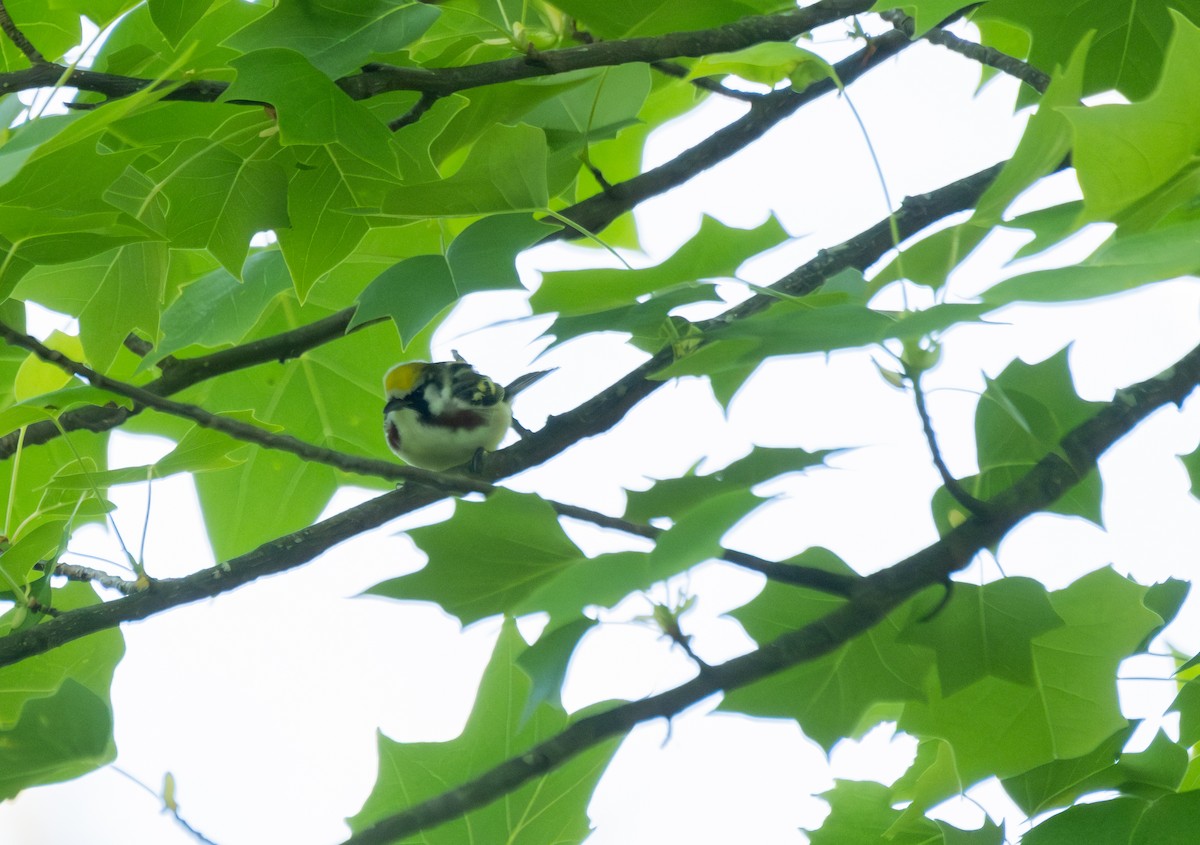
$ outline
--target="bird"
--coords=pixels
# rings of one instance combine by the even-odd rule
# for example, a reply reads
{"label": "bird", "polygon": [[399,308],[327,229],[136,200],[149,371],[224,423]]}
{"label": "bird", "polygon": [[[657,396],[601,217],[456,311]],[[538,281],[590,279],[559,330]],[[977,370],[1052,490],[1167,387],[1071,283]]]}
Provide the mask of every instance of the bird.
{"label": "bird", "polygon": [[388,447],[408,464],[438,472],[470,462],[470,470],[477,473],[481,469],[484,452],[495,451],[511,426],[521,428],[513,420],[511,402],[515,395],[547,374],[550,370],[527,373],[504,387],[479,372],[455,352],[455,361],[445,362],[408,361],[391,366],[384,378],[384,432]]}

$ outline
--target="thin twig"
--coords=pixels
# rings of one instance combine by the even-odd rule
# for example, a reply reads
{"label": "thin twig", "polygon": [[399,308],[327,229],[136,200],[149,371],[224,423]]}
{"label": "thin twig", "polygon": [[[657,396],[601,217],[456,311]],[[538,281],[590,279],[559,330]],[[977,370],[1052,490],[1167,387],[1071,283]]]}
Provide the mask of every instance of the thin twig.
{"label": "thin twig", "polygon": [[988,512],[988,503],[974,496],[962,487],[961,483],[952,475],[943,458],[932,425],[931,419],[927,409],[923,388],[921,386],[919,373],[908,374],[908,380],[912,386],[915,404],[923,429],[932,460],[948,493],[972,514],[983,515]]}
{"label": "thin twig", "polygon": [[388,123],[388,128],[394,132],[416,122],[440,99],[441,95],[429,92],[423,92],[416,103],[404,114]]}
{"label": "thin twig", "polygon": [[[688,81],[696,87],[708,92],[749,103],[762,99],[766,94],[761,93],[742,91],[726,87],[716,80],[708,77],[699,77]],[[681,79],[685,79],[689,73],[689,69],[677,63],[663,60],[651,63],[650,67],[664,74]]]}
{"label": "thin twig", "polygon": [[34,65],[46,64],[47,60],[16,25],[10,15],[3,0],[0,0],[0,28],[14,44],[29,60]]}
{"label": "thin twig", "polygon": [[[217,845],[212,840],[205,836],[183,818],[173,797],[165,794],[161,795],[130,773],[114,764],[109,767],[115,772],[126,778],[152,796],[163,805],[163,811],[169,813],[181,827],[203,845]],[[166,777],[172,779],[169,772]]]}
{"label": "thin twig", "polygon": [[131,595],[140,589],[135,581],[131,581],[96,569],[79,565],[59,562],[52,564],[46,561],[40,561],[33,567],[40,571],[46,571],[48,566],[52,574],[62,576],[74,581],[93,583],[115,590],[125,595]]}
{"label": "thin twig", "polygon": [[[759,573],[774,581],[845,597],[851,596],[862,579],[810,567],[771,561],[747,553],[721,548],[718,559]],[[657,527],[610,516],[576,506],[551,501],[555,511],[561,515],[653,540],[661,536],[666,530]]]}
{"label": "thin twig", "polygon": [[[1051,81],[1049,75],[1029,63],[991,47],[985,46],[959,37],[937,26],[920,37],[987,66],[992,67],[1021,81],[1043,94]],[[881,12],[882,17],[898,29],[911,35],[913,31],[913,20],[900,9]]]}

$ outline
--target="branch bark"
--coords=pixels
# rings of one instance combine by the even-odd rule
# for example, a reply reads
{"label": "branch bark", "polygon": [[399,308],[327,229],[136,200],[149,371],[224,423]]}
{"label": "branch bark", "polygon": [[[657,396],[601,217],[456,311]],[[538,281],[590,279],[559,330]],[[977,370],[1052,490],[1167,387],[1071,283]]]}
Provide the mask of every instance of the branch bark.
{"label": "branch bark", "polygon": [[[872,0],[822,0],[816,4],[787,13],[750,17],[716,28],[655,36],[605,41],[466,66],[429,69],[372,65],[364,72],[339,79],[336,83],[353,99],[366,99],[394,91],[413,91],[439,96],[474,88],[592,68],[663,60],[737,50],[766,41],[788,41],[827,23],[871,9]],[[167,100],[211,102],[220,98],[228,87],[227,83],[208,80],[154,82],[155,80],[66,68],[43,60],[30,69],[0,74],[0,93],[53,85],[67,73],[64,85],[114,98],[125,97],[156,84],[172,89],[163,96]]]}

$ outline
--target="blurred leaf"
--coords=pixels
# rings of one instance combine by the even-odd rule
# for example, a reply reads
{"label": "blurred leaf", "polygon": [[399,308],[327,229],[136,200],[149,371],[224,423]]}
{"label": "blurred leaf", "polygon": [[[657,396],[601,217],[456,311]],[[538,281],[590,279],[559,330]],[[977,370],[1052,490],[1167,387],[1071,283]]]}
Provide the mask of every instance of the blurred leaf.
{"label": "blurred leaf", "polygon": [[789,237],[773,216],[755,229],[744,230],[728,227],[713,218],[704,216],[698,232],[667,259],[657,266],[641,269],[598,269],[544,273],[541,284],[529,301],[536,314],[554,312],[566,316],[589,314],[630,305],[646,294],[658,293],[682,283],[694,284],[703,280],[733,277],[738,267],[750,258],[785,241]]}
{"label": "blurred leaf", "polygon": [[822,466],[830,451],[809,452],[804,449],[757,447],[747,455],[720,469],[701,475],[694,474],[694,468],[681,478],[656,480],[649,490],[627,492],[626,518],[638,522],[647,522],[653,518],[664,516],[676,517],[706,501],[727,492],[750,487],[783,475]]}
{"label": "blurred leaf", "polygon": [[1149,283],[1163,281],[1190,274],[1200,268],[1200,261],[1192,248],[1200,233],[1200,221],[1191,221],[1145,232],[1122,236],[1119,231],[1079,264],[1054,269],[1033,271],[1000,282],[983,293],[983,301],[996,306],[1016,302],[1057,302],[1076,301],[1119,293]]}
{"label": "blurred leaf", "polygon": [[773,87],[782,80],[788,79],[793,89],[801,90],[813,82],[825,78],[831,78],[838,82],[835,70],[828,62],[819,56],[790,42],[763,42],[737,51],[711,54],[700,59],[693,64],[687,78],[732,74],[745,80]]}
{"label": "blurred leaf", "polygon": [[963,784],[971,784],[991,774],[1007,778],[1052,761],[1085,756],[1126,725],[1117,700],[1115,676],[1119,663],[1136,650],[1146,633],[1162,621],[1141,602],[1147,590],[1105,568],[1085,576],[1067,588],[1050,594],[1051,608],[1065,623],[1034,638],[1033,651],[1036,683],[1028,685],[989,676],[951,694],[930,687],[928,701],[908,700],[899,727],[919,738],[941,738],[951,744]]}
{"label": "blurred leaf", "polygon": [[[925,680],[935,669],[932,652],[900,642],[899,636],[911,613],[903,608],[888,616],[883,622],[827,655],[785,670],[749,686],[727,692],[720,709],[759,717],[796,719],[805,734],[828,750],[840,739],[873,726],[862,722],[877,704],[925,699]],[[844,599],[769,581],[756,599],[730,613],[756,642],[765,644],[822,617],[844,604]],[[842,561],[826,549],[812,548],[787,562],[848,575],[856,574]]]}
{"label": "blurred leaf", "polygon": [[[531,681],[518,664],[525,647],[512,621],[507,621],[481,681],[474,708],[459,738],[445,743],[401,743],[379,736],[379,776],[362,809],[347,821],[356,835],[377,821],[476,777],[568,726],[570,720],[561,708],[544,702],[525,720],[522,716],[531,692]],[[457,845],[464,842],[502,842],[518,845],[581,842],[591,831],[586,811],[594,787],[620,741],[612,738],[578,754],[548,774],[533,779],[494,802],[420,834],[426,845]]]}
{"label": "blurred leaf", "polygon": [[241,282],[226,269],[215,270],[202,276],[184,288],[182,293],[163,313],[161,323],[163,338],[138,366],[141,371],[155,365],[164,358],[192,345],[216,348],[240,341],[253,327],[274,297],[293,286],[280,250],[271,249],[253,254],[246,263]]}
{"label": "blurred leaf", "polygon": [[330,77],[336,78],[350,74],[380,55],[401,49],[420,36],[438,19],[440,12],[436,7],[402,0],[322,0],[316,3],[303,0],[282,0],[269,12],[232,36],[227,43],[246,52],[271,48],[288,48],[302,54],[317,68]]}
{"label": "blurred leaf", "polygon": [[14,727],[0,730],[0,742],[3,746],[5,765],[0,771],[0,799],[12,798],[20,791],[31,786],[70,780],[105,765],[117,757],[112,737],[112,714],[106,701],[74,680],[67,678],[53,696],[31,700]]}
{"label": "blurred leaf", "polygon": [[450,245],[445,255],[423,255],[405,259],[382,272],[362,293],[350,329],[380,317],[391,317],[403,339],[410,338],[421,330],[442,311],[470,292],[499,289],[522,289],[515,267],[516,256],[556,228],[534,219],[527,214],[502,214],[486,217],[470,225]]}
{"label": "blurred leaf", "polygon": [[[1142,100],[1128,105],[1106,105],[1063,109],[1076,134],[1072,160],[1084,195],[1085,211],[1092,220],[1111,219],[1117,212],[1193,168],[1200,145],[1200,106],[1194,101],[1192,84],[1200,71],[1200,31],[1183,13],[1157,1],[1139,7],[1138,23],[1147,22],[1146,30],[1155,28],[1149,21],[1170,11],[1174,31],[1168,44],[1161,78],[1152,95],[1145,97],[1148,91],[1128,92],[1132,98]],[[1196,19],[1200,6],[1187,4],[1192,17]],[[1140,54],[1137,59],[1151,58]]]}
{"label": "blurred leaf", "polygon": [[903,811],[894,809],[889,788],[879,783],[837,780],[833,788],[820,796],[829,803],[831,812],[819,828],[809,833],[809,841],[814,845],[853,845],[886,841],[898,845],[1000,845],[1004,840],[1004,831],[988,818],[981,829],[966,832],[945,822],[919,817],[903,818]]}
{"label": "blurred leaf", "polygon": [[534,644],[517,656],[517,666],[532,680],[531,690],[519,723],[524,724],[544,702],[556,707],[561,707],[560,694],[570,660],[582,638],[598,623],[595,619],[581,617],[574,621],[544,632]]}
{"label": "blurred leaf", "polygon": [[1064,622],[1053,610],[1046,591],[1040,583],[1028,578],[1007,578],[982,587],[960,582],[954,583],[949,602],[930,619],[916,622],[900,634],[899,641],[930,647],[936,654],[941,692],[948,696],[987,676],[1005,679],[1026,685],[1035,683],[1032,641],[1039,635],[1061,626]]}
{"label": "blurred leaf", "polygon": [[546,176],[547,147],[544,131],[522,124],[514,127],[497,126],[475,145],[465,163],[454,174],[433,182],[401,186],[391,191],[382,202],[382,214],[401,218],[433,216],[442,217],[470,216],[515,211],[539,211],[548,208],[549,198]]}
{"label": "blurred leaf", "polygon": [[1087,95],[1114,88],[1133,100],[1146,96],[1160,75],[1172,26],[1169,9],[1184,10],[1192,20],[1200,19],[1200,9],[1190,0],[1181,3],[1164,0],[1083,0],[1070,4],[1048,4],[1035,0],[993,0],[973,15],[984,21],[995,20],[1015,25],[1031,35],[1028,62],[1048,72],[1068,64],[1075,49],[1091,31],[1095,31],[1085,71],[1083,94]]}
{"label": "blurred leaf", "polygon": [[388,580],[369,589],[366,594],[398,599],[434,601],[465,624],[502,612],[510,612],[525,597],[584,557],[562,530],[553,509],[539,497],[498,490],[481,503],[458,502],[455,516],[446,522],[409,531],[410,539],[430,558],[425,568],[415,573]]}
{"label": "blurred leaf", "polygon": [[203,18],[213,0],[148,0],[148,4],[150,15],[155,25],[167,40],[173,45],[177,45],[192,27]]}
{"label": "blurred leaf", "polygon": [[[124,641],[119,629],[111,628],[83,638],[74,640],[45,653],[27,658],[18,663],[0,668],[0,731],[22,730],[24,736],[33,736],[34,722],[41,721],[42,728],[69,732],[72,718],[69,707],[61,711],[61,702],[50,705],[56,715],[49,721],[26,717],[27,707],[31,702],[53,698],[70,680],[101,704],[107,713],[110,686],[114,670],[124,653]],[[97,604],[99,600],[90,585],[69,583],[52,594],[53,607],[63,611]],[[104,739],[111,741],[111,725],[109,725]],[[6,631],[7,627],[0,616],[0,630]],[[78,701],[81,697],[79,691],[69,694]],[[93,726],[83,725],[90,732]],[[44,738],[51,734],[38,734]]]}

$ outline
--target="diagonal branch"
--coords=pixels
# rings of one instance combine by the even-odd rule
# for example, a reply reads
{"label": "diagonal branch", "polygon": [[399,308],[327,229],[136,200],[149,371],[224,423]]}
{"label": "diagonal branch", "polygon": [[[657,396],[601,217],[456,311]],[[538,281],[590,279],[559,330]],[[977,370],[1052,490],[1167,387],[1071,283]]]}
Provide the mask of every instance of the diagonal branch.
{"label": "diagonal branch", "polygon": [[[1050,82],[1050,76],[1029,63],[994,48],[985,46],[959,37],[939,27],[928,31],[920,37],[979,63],[993,68],[1009,75],[1028,85],[1039,93],[1044,93]],[[880,16],[911,37],[913,30],[914,20],[899,9],[882,12]]]}
{"label": "diagonal branch", "polygon": [[[789,41],[817,27],[869,9],[873,0],[823,0],[810,6],[785,13],[750,17],[712,29],[599,42],[459,67],[424,68],[371,65],[364,72],[339,79],[335,82],[353,99],[366,99],[394,91],[415,91],[440,97],[463,90],[586,69],[665,60],[738,50],[765,41]],[[156,84],[171,89],[163,99],[208,102],[218,100],[228,88],[228,83],[205,80],[159,82],[148,79],[66,68],[43,60],[33,68],[0,74],[0,93],[52,85],[66,73],[65,85],[114,98],[125,97]],[[44,66],[45,72],[30,73]]]}
{"label": "diagonal branch", "polygon": [[952,573],[968,565],[976,553],[997,542],[1021,520],[1055,502],[1093,469],[1100,455],[1155,410],[1168,403],[1180,404],[1200,382],[1200,345],[1161,375],[1121,391],[1107,407],[1063,437],[1059,449],[1046,455],[1021,480],[989,502],[988,516],[975,515],[937,542],[889,568],[864,578],[852,598],[823,618],[784,635],[746,655],[712,667],[672,690],[580,719],[559,734],[502,763],[469,782],[384,819],[346,840],[342,845],[383,845],[458,817],[486,805],[606,739],[623,734],[642,721],[673,715],[716,692],[742,687],[787,668],[826,655],[872,627],[922,589],[945,582]]}
{"label": "diagonal branch", "polygon": [[0,28],[20,51],[28,58],[32,65],[45,64],[47,60],[16,25],[12,19],[4,3],[0,0]]}
{"label": "diagonal branch", "polygon": [[[586,231],[598,234],[619,216],[646,199],[681,185],[765,135],[769,130],[807,104],[838,89],[836,83],[827,78],[812,83],[800,92],[783,89],[761,96],[752,103],[747,113],[673,159],[562,210],[560,215]],[[862,49],[833,66],[843,86],[850,83],[909,46],[911,42],[903,32],[892,31],[874,40]],[[547,237],[545,241],[572,239],[580,236],[575,228],[566,227]]]}

